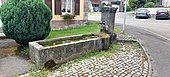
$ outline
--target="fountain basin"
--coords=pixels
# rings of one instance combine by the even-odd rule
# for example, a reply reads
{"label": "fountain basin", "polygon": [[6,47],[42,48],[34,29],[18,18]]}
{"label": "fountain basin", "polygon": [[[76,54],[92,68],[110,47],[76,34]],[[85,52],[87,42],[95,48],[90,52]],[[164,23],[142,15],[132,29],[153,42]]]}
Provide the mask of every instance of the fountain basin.
{"label": "fountain basin", "polygon": [[[39,69],[43,67],[46,62],[53,60],[56,64],[63,63],[70,60],[80,56],[83,54],[88,53],[92,51],[96,51],[104,49],[102,48],[105,47],[109,47],[109,35],[108,35],[105,37],[101,37],[98,35],[91,34],[87,34],[85,35],[77,35],[64,37],[51,39],[37,41],[31,42],[29,44],[30,51],[29,52],[29,56],[32,62],[34,62],[37,68]],[[60,43],[55,43],[58,42]],[[70,41],[67,41],[68,40]]]}

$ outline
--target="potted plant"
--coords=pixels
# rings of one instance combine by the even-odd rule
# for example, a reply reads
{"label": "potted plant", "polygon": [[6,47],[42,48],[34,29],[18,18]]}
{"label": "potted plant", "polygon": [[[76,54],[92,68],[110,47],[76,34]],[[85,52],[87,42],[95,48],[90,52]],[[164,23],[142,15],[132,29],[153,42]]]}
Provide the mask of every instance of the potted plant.
{"label": "potted plant", "polygon": [[62,15],[63,19],[66,20],[72,20],[75,16],[67,13],[67,14]]}

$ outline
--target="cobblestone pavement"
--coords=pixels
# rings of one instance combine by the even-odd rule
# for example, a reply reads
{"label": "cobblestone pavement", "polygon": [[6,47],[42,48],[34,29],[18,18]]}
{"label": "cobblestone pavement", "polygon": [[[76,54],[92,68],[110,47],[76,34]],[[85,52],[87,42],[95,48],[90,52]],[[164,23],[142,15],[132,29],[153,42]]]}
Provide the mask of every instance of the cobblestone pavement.
{"label": "cobblestone pavement", "polygon": [[[66,64],[66,66],[63,66],[55,71],[50,77],[60,76],[63,77],[150,77],[149,74],[149,67],[147,58],[142,54],[141,49],[132,49],[134,48],[130,45],[126,45],[122,43],[120,44],[123,44],[124,48],[120,50],[128,51],[126,52],[121,52],[114,54],[110,54],[110,55],[97,58],[93,57],[93,58],[82,61],[81,62],[72,64],[69,68]],[[125,46],[129,46],[128,48]],[[129,48],[130,47],[132,48]]]}
{"label": "cobblestone pavement", "polygon": [[[69,62],[63,65],[61,65],[61,67],[57,69],[51,74],[48,75],[48,77],[151,77],[151,72],[150,67],[151,69],[149,61],[145,53],[143,53],[143,49],[139,46],[139,44],[135,42],[131,43],[131,42],[128,43],[120,42],[117,43],[121,45],[121,47],[117,49],[122,51],[123,52],[111,53],[111,54],[100,57],[93,57],[89,59],[86,59],[82,61],[76,62],[71,63]],[[132,38],[133,37],[127,36],[118,35],[119,38],[124,39]],[[24,76],[19,76],[22,77]]]}

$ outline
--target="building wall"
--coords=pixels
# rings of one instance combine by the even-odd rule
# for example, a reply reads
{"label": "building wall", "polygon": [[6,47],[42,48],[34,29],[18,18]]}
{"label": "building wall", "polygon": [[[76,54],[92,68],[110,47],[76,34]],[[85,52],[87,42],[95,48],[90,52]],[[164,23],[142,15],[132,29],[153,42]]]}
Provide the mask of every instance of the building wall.
{"label": "building wall", "polygon": [[[69,20],[65,21],[62,16],[61,13],[60,6],[62,6],[60,2],[60,0],[43,0],[48,2],[45,3],[49,6],[47,7],[50,7],[50,2],[52,5],[52,9],[51,7],[52,13],[52,17],[53,15],[51,22],[51,28],[54,30],[59,29],[72,28],[85,25],[86,21],[87,23],[88,17],[88,8],[89,10],[88,6],[89,6],[88,0],[79,0],[80,2],[80,4],[75,4],[75,6],[79,6],[79,8],[74,8],[74,12],[75,16],[72,20]],[[54,3],[57,1],[59,3]],[[56,8],[57,7],[59,8]]]}
{"label": "building wall", "polygon": [[162,0],[162,5],[165,7],[169,7],[170,5],[170,0]]}
{"label": "building wall", "polygon": [[6,1],[4,0],[0,0],[0,6]]}
{"label": "building wall", "polygon": [[170,0],[167,0],[167,7],[169,7],[170,5]]}

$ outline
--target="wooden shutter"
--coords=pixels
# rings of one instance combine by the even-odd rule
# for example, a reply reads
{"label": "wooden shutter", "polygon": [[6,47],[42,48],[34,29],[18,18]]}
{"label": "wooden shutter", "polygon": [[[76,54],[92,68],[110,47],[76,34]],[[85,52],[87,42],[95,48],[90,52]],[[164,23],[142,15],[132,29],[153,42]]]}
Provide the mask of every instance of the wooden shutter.
{"label": "wooden shutter", "polygon": [[52,10],[52,0],[45,0],[45,4]]}
{"label": "wooden shutter", "polygon": [[75,0],[75,15],[80,15],[80,0]]}
{"label": "wooden shutter", "polygon": [[55,14],[57,15],[61,15],[61,0],[55,0]]}

